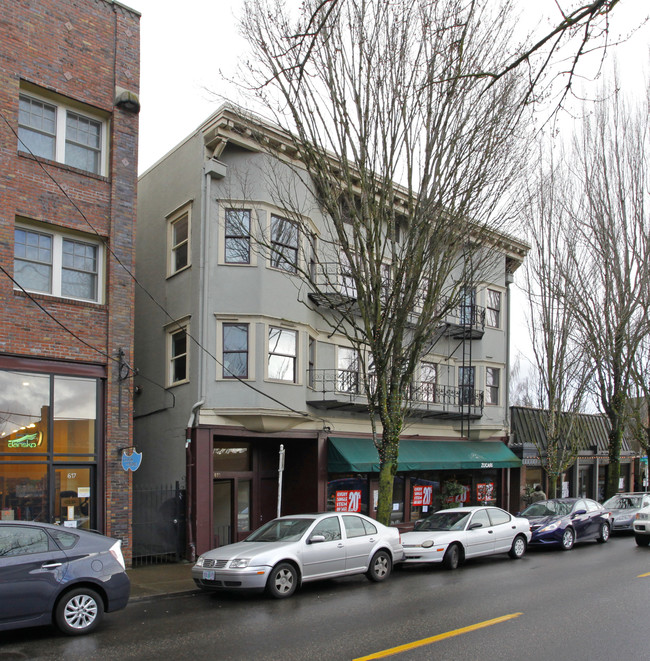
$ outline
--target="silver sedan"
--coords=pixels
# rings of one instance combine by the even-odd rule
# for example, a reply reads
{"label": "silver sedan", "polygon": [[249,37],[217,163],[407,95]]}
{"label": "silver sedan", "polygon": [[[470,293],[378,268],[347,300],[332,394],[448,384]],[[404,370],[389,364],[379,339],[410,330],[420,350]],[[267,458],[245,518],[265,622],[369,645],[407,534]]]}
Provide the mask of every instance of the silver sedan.
{"label": "silver sedan", "polygon": [[284,598],[291,596],[299,585],[306,582],[363,573],[372,581],[383,581],[389,576],[394,563],[403,560],[403,551],[398,530],[381,524],[361,514],[328,512],[317,514],[306,514],[280,517],[265,524],[242,542],[219,547],[202,554],[192,569],[192,576],[198,587],[204,590],[266,590],[273,598]]}
{"label": "silver sedan", "polygon": [[424,519],[417,522],[413,531],[401,534],[405,553],[405,563],[418,563],[441,562],[447,569],[456,569],[466,558],[507,552],[513,558],[519,558],[524,555],[531,537],[530,525],[527,519],[513,516],[499,507],[464,507],[441,510]]}

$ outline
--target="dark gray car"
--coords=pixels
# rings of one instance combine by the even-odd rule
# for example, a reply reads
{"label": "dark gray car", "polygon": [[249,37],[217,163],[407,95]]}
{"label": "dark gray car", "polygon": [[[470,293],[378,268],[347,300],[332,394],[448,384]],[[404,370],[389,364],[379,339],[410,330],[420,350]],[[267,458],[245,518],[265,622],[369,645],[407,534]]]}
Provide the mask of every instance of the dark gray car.
{"label": "dark gray car", "polygon": [[0,521],[0,630],[55,624],[63,632],[70,635],[89,633],[99,625],[104,613],[124,608],[128,602],[130,586],[121,549],[121,542],[96,533],[47,524],[21,521]]}

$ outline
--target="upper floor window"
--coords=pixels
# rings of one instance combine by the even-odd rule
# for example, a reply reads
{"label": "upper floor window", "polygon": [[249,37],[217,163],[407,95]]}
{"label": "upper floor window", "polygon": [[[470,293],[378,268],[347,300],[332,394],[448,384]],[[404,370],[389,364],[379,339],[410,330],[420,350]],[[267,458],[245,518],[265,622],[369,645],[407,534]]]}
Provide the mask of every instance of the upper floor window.
{"label": "upper floor window", "polygon": [[462,293],[459,308],[459,323],[462,325],[472,325],[477,322],[475,321],[476,313],[476,289],[472,287],[464,287]]}
{"label": "upper floor window", "polygon": [[250,232],[251,212],[247,210],[228,209],[225,213],[225,262],[235,264],[250,264]]}
{"label": "upper floor window", "polygon": [[487,325],[494,328],[501,328],[501,292],[495,290],[487,289],[486,323]]}
{"label": "upper floor window", "polygon": [[296,379],[297,347],[297,332],[295,331],[276,327],[270,327],[268,339],[268,378],[276,380],[291,382],[295,383]]}
{"label": "upper floor window", "polygon": [[355,393],[359,393],[359,368],[359,356],[355,349],[347,347],[338,347],[337,369],[337,390],[340,392]]}
{"label": "upper floor window", "polygon": [[308,352],[308,384],[310,388],[314,388],[316,380],[315,370],[316,364],[316,341],[313,337],[309,337]]}
{"label": "upper floor window", "polygon": [[188,339],[189,329],[187,323],[178,323],[168,330],[168,384],[173,386],[185,382],[189,380],[188,343]]}
{"label": "upper floor window", "polygon": [[422,362],[420,368],[420,397],[421,401],[430,402],[436,402],[437,387],[438,377],[436,364],[432,363]]}
{"label": "upper floor window", "polygon": [[462,366],[458,368],[460,392],[459,390],[460,404],[463,405],[475,405],[475,367],[471,366]]}
{"label": "upper floor window", "polygon": [[100,119],[74,110],[61,102],[56,102],[23,93],[19,98],[19,151],[25,151],[37,156],[57,161],[99,175],[105,174],[105,159],[106,123]]}
{"label": "upper floor window", "polygon": [[299,235],[297,223],[278,216],[271,215],[271,266],[292,273],[297,273],[298,257]]}
{"label": "upper floor window", "polygon": [[499,405],[500,374],[500,368],[486,367],[486,404],[491,405]]}
{"label": "upper floor window", "polygon": [[172,275],[186,268],[190,265],[190,212],[188,207],[183,208],[168,218],[168,242],[169,246],[168,265],[168,275]]}
{"label": "upper floor window", "polygon": [[16,226],[14,236],[14,279],[25,290],[76,299],[101,302],[100,282],[102,251],[99,243],[33,228]]}
{"label": "upper floor window", "polygon": [[222,325],[223,333],[223,378],[248,378],[248,355],[249,351],[248,346],[249,339],[248,324],[230,323],[225,323]]}

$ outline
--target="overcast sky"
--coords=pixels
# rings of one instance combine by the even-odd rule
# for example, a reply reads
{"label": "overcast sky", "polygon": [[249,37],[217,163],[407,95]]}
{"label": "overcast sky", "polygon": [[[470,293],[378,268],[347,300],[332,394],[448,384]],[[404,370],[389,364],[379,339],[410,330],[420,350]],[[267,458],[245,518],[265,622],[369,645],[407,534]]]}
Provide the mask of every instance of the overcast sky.
{"label": "overcast sky", "polygon": [[[236,100],[234,87],[228,83],[228,78],[234,76],[239,58],[245,53],[246,45],[238,34],[236,17],[241,8],[242,0],[120,0],[125,4],[141,13],[141,50],[139,172],[143,172],[192,132],[218,107],[224,98]],[[615,53],[624,88],[629,92],[643,91],[650,46],[650,24],[647,20],[650,9],[649,0],[621,0],[620,4],[612,13],[611,37],[618,40],[640,26],[626,42],[610,50],[607,61],[612,62]],[[556,2],[566,10],[576,5],[577,0],[516,0],[522,8],[521,24],[542,34],[544,29],[560,20]],[[513,360],[516,353],[530,354],[529,343],[522,313],[526,303],[516,287],[513,292],[513,309],[519,311],[513,319],[512,338]],[[585,89],[594,89],[598,82],[584,80]]]}

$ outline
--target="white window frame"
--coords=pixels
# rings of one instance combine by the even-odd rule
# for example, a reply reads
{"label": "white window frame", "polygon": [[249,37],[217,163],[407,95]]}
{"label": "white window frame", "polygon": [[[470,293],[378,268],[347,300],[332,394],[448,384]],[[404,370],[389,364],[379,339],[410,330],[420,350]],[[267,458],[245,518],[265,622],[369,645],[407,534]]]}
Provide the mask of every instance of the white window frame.
{"label": "white window frame", "polygon": [[[430,361],[421,361],[419,370],[420,378],[420,395],[419,399],[424,402],[431,403],[435,403],[438,401],[439,371],[439,365],[429,360]],[[433,381],[429,378],[425,378],[425,372],[428,370],[432,370],[434,378]]]}
{"label": "white window frame", "polygon": [[[192,264],[192,244],[191,240],[192,228],[192,224],[191,203],[187,203],[171,214],[167,215],[167,277],[169,278],[190,268]],[[185,218],[187,219],[187,238],[177,243],[175,236],[175,226]],[[180,267],[176,268],[176,255],[180,246],[185,246],[187,250],[187,263]]]}
{"label": "white window frame", "polygon": [[[487,366],[485,370],[485,405],[494,406],[500,406],[501,390],[501,378],[502,368],[495,366]],[[488,382],[488,374],[491,369],[497,372],[497,384],[495,385]],[[496,389],[496,402],[492,400],[491,393],[492,389]]]}
{"label": "white window frame", "polygon": [[[486,291],[485,307],[486,311],[486,325],[491,328],[500,329],[502,328],[503,300],[503,291],[493,288],[487,288]],[[498,310],[489,306],[491,292],[499,295],[499,306]],[[490,324],[490,310],[497,311],[497,325]]]}
{"label": "white window frame", "polygon": [[[44,291],[32,289],[21,283],[21,286],[14,285],[14,289],[20,290],[24,289],[29,292],[54,297],[103,304],[104,300],[104,266],[105,252],[103,243],[86,235],[76,234],[52,230],[52,226],[45,226],[16,221],[15,229],[50,237],[52,241],[52,260],[49,265],[51,270],[50,291]],[[96,249],[96,294],[94,298],[84,298],[62,293],[62,275],[66,269],[63,265],[63,251],[64,241],[70,241],[91,246]],[[14,266],[16,259],[31,261],[16,257],[15,232],[14,233]],[[36,260],[35,263],[46,264]]]}
{"label": "white window frame", "polygon": [[[253,210],[250,208],[224,207],[222,244],[223,246],[223,264],[230,266],[249,266],[253,265],[252,232],[253,214]],[[248,259],[245,261],[229,261],[227,258],[227,246],[228,240],[248,240]],[[229,213],[248,214],[248,234],[242,233],[238,235],[227,235],[227,222]]]}
{"label": "white window frame", "polygon": [[[166,326],[166,379],[167,387],[172,387],[190,382],[190,323],[189,318],[184,318]],[[174,346],[173,336],[184,331],[186,342],[185,353],[174,356],[173,351]],[[175,367],[173,362],[183,355],[185,360],[185,377],[182,379],[174,380]]]}
{"label": "white window frame", "polygon": [[[247,316],[223,315],[219,316],[215,315],[216,325],[216,354],[219,358],[221,364],[217,364],[215,377],[216,381],[227,382],[232,382],[233,380],[250,381],[254,381],[256,377],[255,371],[256,359],[255,342],[257,324],[261,320],[257,317]],[[224,345],[223,344],[223,324],[240,325],[246,325],[248,329],[248,375],[245,379],[241,377],[238,378],[230,376],[224,377],[223,358]]]}
{"label": "white window frame", "polygon": [[[289,384],[300,384],[300,337],[301,333],[295,328],[291,328],[278,324],[267,324],[266,329],[265,341],[266,343],[266,359],[265,363],[266,379],[271,382]],[[270,334],[272,330],[278,330],[282,332],[287,332],[295,334],[295,350],[293,355],[276,352],[271,352],[270,341]],[[283,356],[293,358],[294,364],[292,379],[282,379],[269,376],[269,362],[272,355],[275,356]]]}
{"label": "white window frame", "polygon": [[[361,389],[361,359],[356,349],[346,346],[337,346],[336,357],[336,380],[335,384],[336,392],[351,394],[358,394]],[[344,360],[345,355],[345,362],[341,362]],[[352,382],[349,381],[352,377]]]}
{"label": "white window frame", "polygon": [[[278,213],[272,212],[269,215],[269,237],[270,241],[269,268],[286,273],[294,275],[298,274],[300,266],[301,252],[301,230],[299,222]],[[296,234],[296,245],[295,247],[281,241],[273,241],[273,228],[274,220],[278,220],[289,224],[295,228]],[[295,264],[292,264],[285,256],[287,250],[295,251]]]}
{"label": "white window frame", "polygon": [[[88,173],[104,177],[108,176],[108,120],[82,105],[66,99],[59,95],[46,95],[21,87],[20,96],[55,108],[55,130],[53,135],[55,142],[53,159],[46,156],[34,155],[40,158],[46,158]],[[67,125],[67,119],[69,113],[99,124],[100,128],[99,151],[99,171],[95,172],[66,163]],[[18,152],[30,153],[29,149],[19,138],[18,143]]]}

